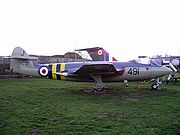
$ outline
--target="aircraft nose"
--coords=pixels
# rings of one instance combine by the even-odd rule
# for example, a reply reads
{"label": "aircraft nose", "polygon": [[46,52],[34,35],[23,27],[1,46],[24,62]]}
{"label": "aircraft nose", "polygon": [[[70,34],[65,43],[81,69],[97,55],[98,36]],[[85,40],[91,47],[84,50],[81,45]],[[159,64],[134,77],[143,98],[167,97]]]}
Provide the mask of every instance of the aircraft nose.
{"label": "aircraft nose", "polygon": [[161,67],[161,73],[165,75],[167,75],[171,73],[173,71],[169,68],[165,67]]}

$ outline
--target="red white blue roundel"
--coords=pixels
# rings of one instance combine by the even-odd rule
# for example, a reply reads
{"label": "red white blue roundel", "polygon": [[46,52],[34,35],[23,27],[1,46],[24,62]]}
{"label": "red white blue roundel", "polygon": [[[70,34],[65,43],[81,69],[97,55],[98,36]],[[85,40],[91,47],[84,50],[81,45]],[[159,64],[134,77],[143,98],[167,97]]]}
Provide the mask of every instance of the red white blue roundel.
{"label": "red white blue roundel", "polygon": [[98,55],[102,55],[103,54],[102,50],[98,50]]}
{"label": "red white blue roundel", "polygon": [[43,77],[47,77],[49,75],[49,71],[47,66],[41,66],[38,71],[39,75]]}

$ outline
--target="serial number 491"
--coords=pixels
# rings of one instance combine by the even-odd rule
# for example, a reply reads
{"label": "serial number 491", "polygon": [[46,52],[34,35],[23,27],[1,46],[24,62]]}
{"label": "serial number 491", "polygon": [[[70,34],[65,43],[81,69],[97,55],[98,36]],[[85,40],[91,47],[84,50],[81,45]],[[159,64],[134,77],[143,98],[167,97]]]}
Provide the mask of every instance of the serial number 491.
{"label": "serial number 491", "polygon": [[139,68],[131,68],[128,70],[128,74],[133,75],[139,75]]}

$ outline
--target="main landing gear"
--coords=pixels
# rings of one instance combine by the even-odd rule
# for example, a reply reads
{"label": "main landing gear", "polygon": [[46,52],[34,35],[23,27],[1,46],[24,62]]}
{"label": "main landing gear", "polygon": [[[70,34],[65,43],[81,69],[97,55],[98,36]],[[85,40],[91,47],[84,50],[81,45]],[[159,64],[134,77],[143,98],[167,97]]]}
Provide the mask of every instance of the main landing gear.
{"label": "main landing gear", "polygon": [[[96,74],[92,74],[91,77],[95,80],[93,89],[92,90],[93,92],[98,93],[99,93],[105,90],[105,84],[103,83],[101,75]],[[160,78],[157,78],[155,82],[151,85],[151,89],[153,90],[157,90],[160,85],[161,85],[162,81],[161,82]],[[126,80],[124,80],[124,82],[126,86],[127,88],[128,86],[128,81]]]}
{"label": "main landing gear", "polygon": [[102,92],[104,90],[105,86],[105,84],[103,83],[101,75],[92,74],[91,77],[95,80],[93,89],[92,90],[93,92],[98,93]]}

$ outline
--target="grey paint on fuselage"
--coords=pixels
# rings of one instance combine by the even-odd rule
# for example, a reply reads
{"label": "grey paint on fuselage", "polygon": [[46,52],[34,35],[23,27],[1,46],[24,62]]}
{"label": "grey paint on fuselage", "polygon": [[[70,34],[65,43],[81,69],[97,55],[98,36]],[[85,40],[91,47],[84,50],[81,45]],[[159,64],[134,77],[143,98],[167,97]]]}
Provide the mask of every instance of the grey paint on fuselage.
{"label": "grey paint on fuselage", "polygon": [[[160,77],[164,75],[168,74],[172,71],[171,70],[165,67],[160,66],[156,65],[151,65],[143,64],[128,62],[120,62],[98,61],[77,62],[65,63],[58,63],[46,64],[42,65],[36,64],[32,61],[34,58],[29,57],[25,51],[21,48],[20,47],[16,47],[13,51],[11,58],[10,56],[11,61],[10,64],[10,68],[12,71],[27,75],[34,76],[44,76],[45,78],[65,80],[76,81],[93,81],[93,75],[97,75],[101,77],[103,82],[114,82],[127,80],[130,81],[134,81],[145,80]],[[46,66],[44,70],[42,66]]]}
{"label": "grey paint on fuselage", "polygon": [[[139,64],[128,62],[105,62],[99,61],[97,62],[83,62],[69,63],[65,63],[65,71],[66,71],[70,74],[75,72],[83,66],[83,65],[88,64],[112,64],[117,70],[120,69],[125,69],[125,70],[124,74],[120,75],[111,76],[107,75],[101,75],[103,81],[106,82],[115,82],[127,80],[130,81],[147,80],[152,78],[156,78],[165,74],[170,70],[164,67],[161,67],[157,65],[153,65]],[[89,76],[70,76],[68,77],[69,76],[65,77],[66,80],[75,81],[92,81],[93,79]],[[136,75],[130,74],[128,72],[130,69],[131,68],[139,69],[139,74]],[[60,64],[62,63],[58,63],[56,64]]]}

